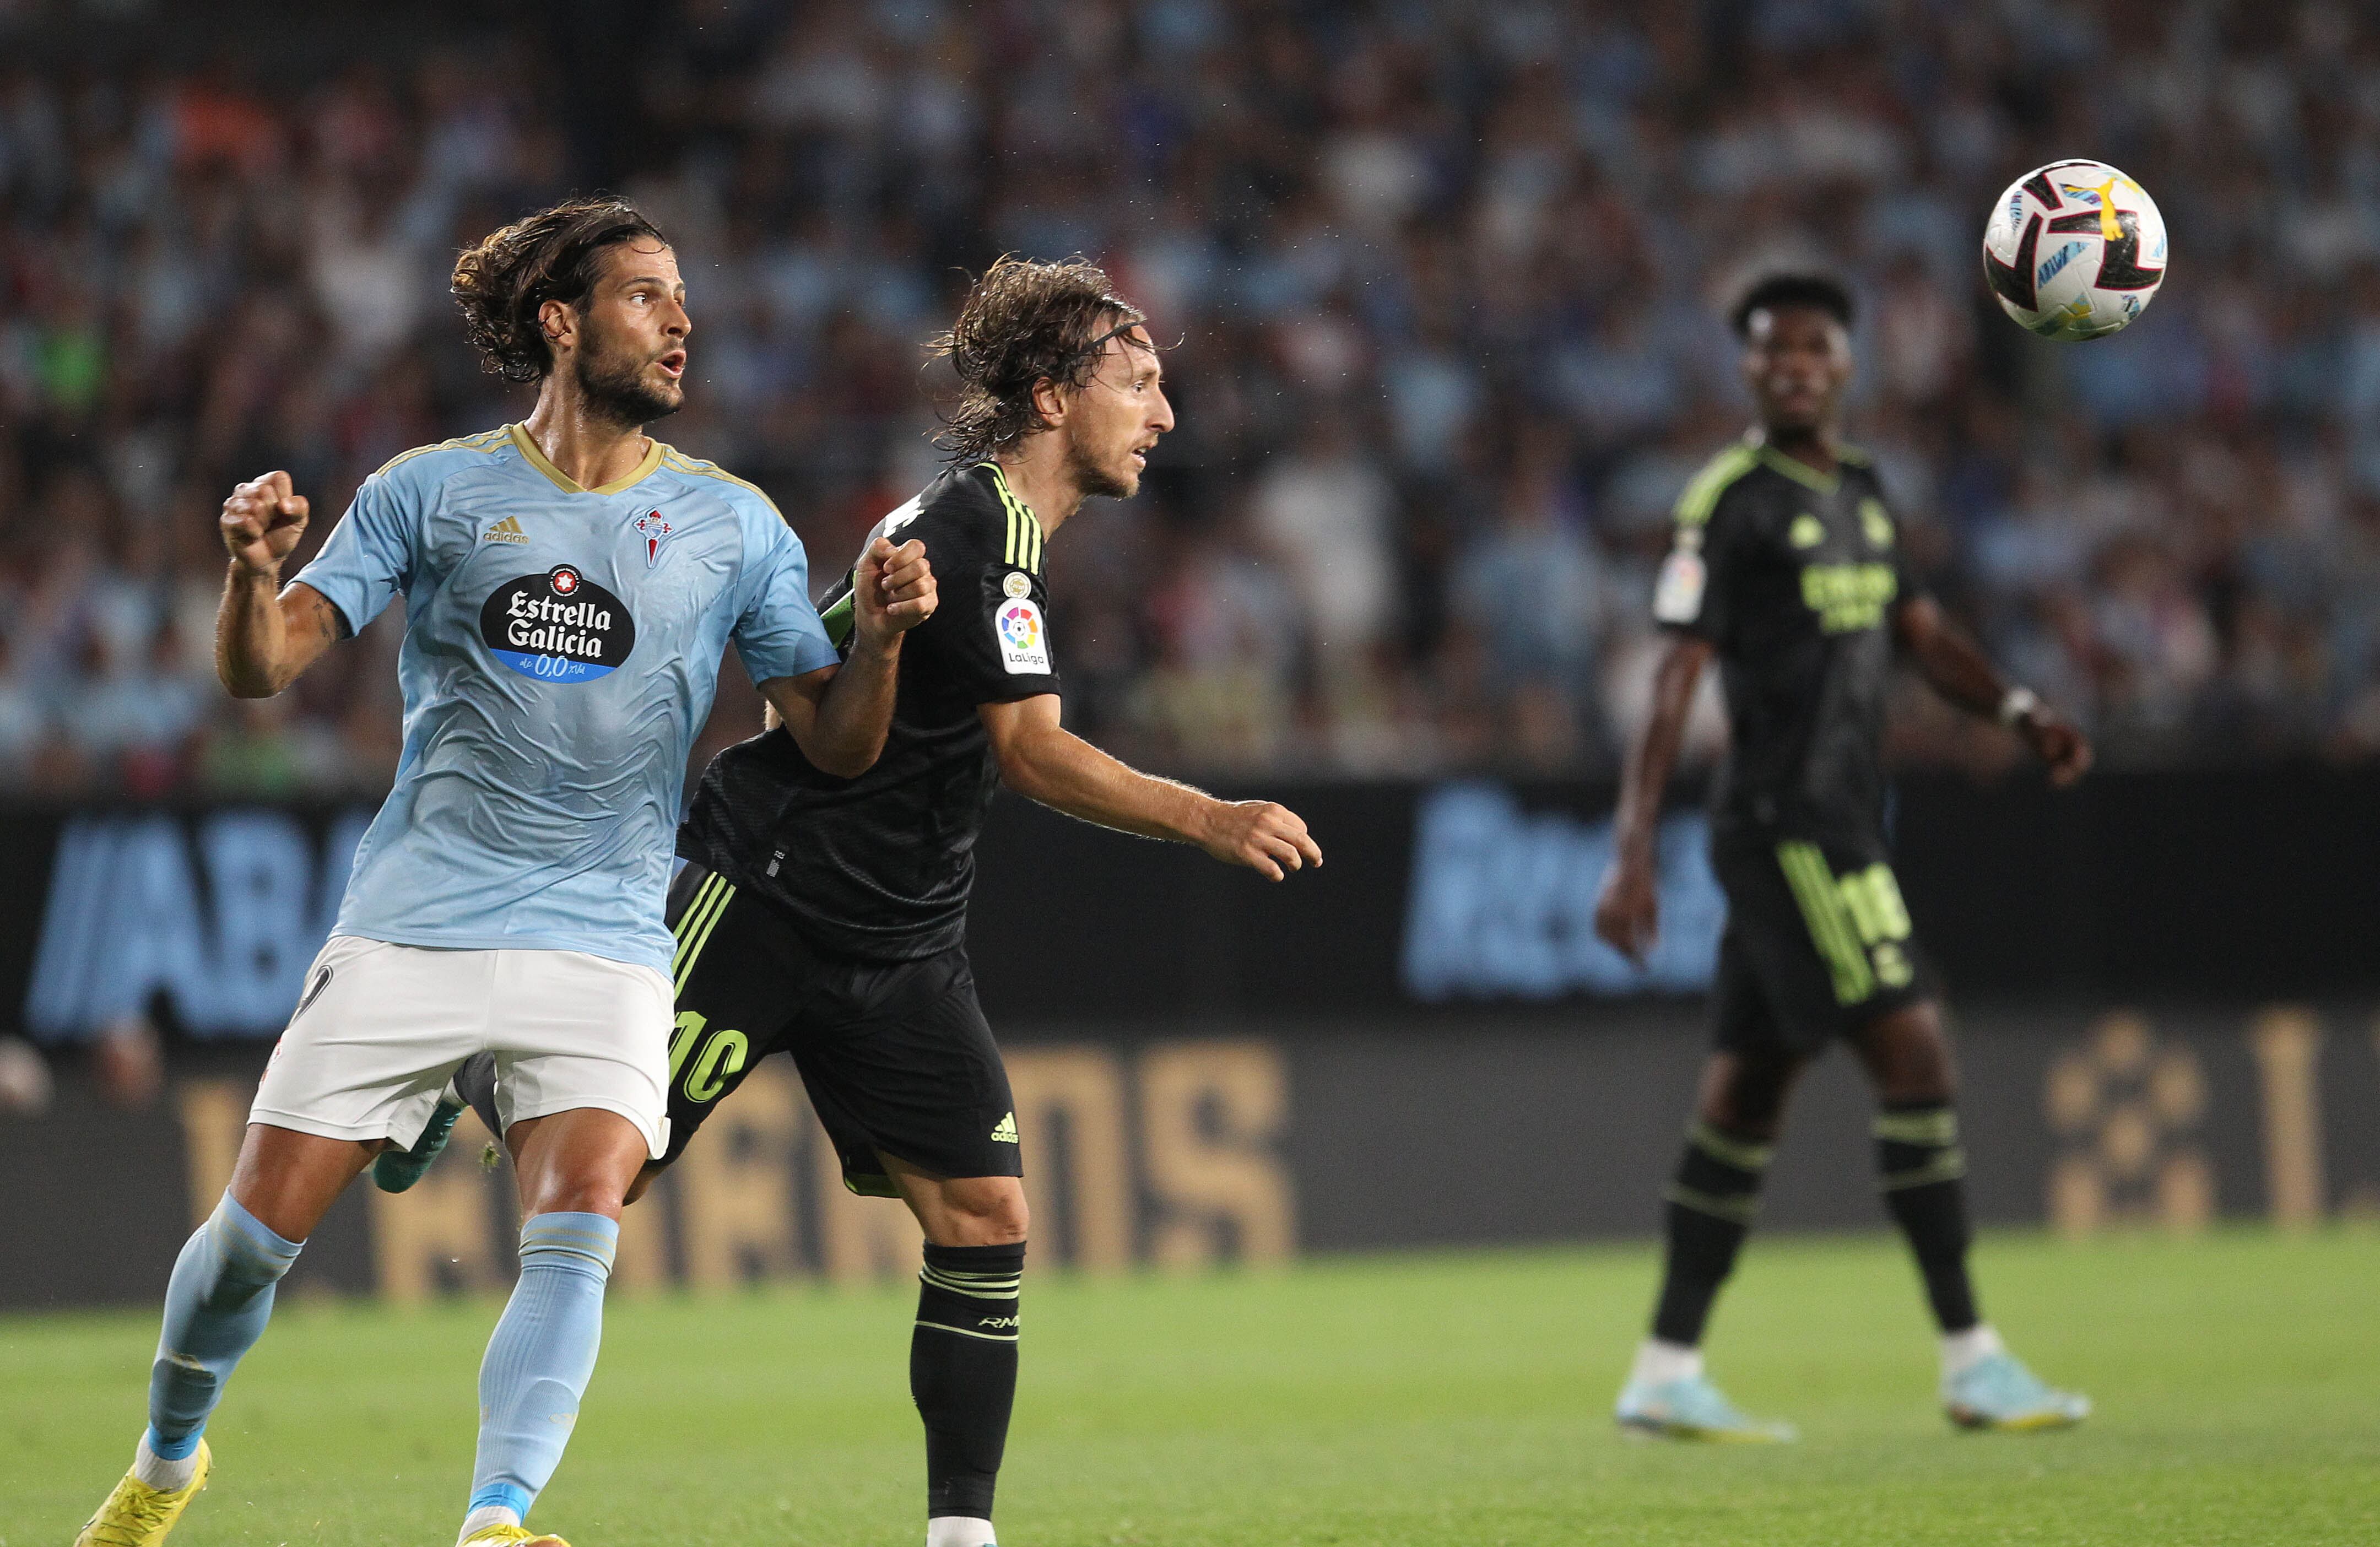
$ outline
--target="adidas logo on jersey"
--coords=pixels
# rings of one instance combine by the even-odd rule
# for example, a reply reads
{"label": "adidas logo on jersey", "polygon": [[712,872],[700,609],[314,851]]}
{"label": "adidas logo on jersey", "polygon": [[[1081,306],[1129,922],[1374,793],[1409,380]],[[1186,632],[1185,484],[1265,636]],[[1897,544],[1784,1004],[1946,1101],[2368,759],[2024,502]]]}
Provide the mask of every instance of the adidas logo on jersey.
{"label": "adidas logo on jersey", "polygon": [[484,541],[503,543],[526,544],[530,541],[516,517],[508,517],[485,530],[482,536]]}
{"label": "adidas logo on jersey", "polygon": [[998,1142],[1019,1143],[1019,1136],[1013,1111],[1002,1118],[990,1135],[990,1140]]}

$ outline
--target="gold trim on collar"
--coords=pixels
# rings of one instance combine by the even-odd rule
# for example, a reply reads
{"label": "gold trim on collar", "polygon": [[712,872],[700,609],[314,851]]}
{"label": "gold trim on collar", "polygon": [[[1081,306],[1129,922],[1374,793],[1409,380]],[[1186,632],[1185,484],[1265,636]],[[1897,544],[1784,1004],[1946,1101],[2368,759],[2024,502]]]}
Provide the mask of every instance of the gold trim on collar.
{"label": "gold trim on collar", "polygon": [[650,435],[648,454],[627,476],[594,489],[585,488],[553,465],[520,422],[505,426],[511,439],[528,463],[564,492],[591,493],[599,496],[615,494],[632,487],[657,471],[669,447]]}

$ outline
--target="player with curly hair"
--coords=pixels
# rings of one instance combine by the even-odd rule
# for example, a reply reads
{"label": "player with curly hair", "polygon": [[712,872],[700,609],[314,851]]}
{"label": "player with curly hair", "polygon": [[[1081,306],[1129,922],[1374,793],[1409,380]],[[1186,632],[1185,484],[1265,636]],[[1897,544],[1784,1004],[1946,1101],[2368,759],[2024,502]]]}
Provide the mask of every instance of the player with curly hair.
{"label": "player with curly hair", "polygon": [[920,545],[875,542],[855,567],[834,640],[811,604],[803,547],[759,491],[649,437],[642,427],[682,405],[690,324],[675,257],[659,232],[625,202],[589,200],[552,208],[496,233],[456,262],[453,288],[490,371],[540,388],[525,421],[403,454],[366,480],[318,557],[285,586],[280,570],[308,525],[309,502],[279,470],[237,486],[219,521],[230,561],[216,637],[219,675],[236,697],[270,697],[403,595],[408,622],[399,662],[407,738],[394,786],[359,847],[339,915],[260,1085],[230,1187],[174,1267],[135,1465],[78,1538],[81,1547],[156,1547],[206,1480],[211,1458],[201,1433],[235,1367],[262,1333],[280,1281],[331,1204],[379,1153],[419,1142],[456,1067],[486,1054],[516,1163],[522,1214],[519,1277],[480,1372],[478,1456],[460,1541],[562,1545],[521,1522],[558,1463],[595,1362],[620,1208],[643,1166],[668,1151],[673,938],[663,917],[686,755],[709,712],[721,650],[732,640],[804,760],[832,779],[864,775],[885,745],[905,635],[933,615],[936,587]]}
{"label": "player with curly hair", "polygon": [[[973,286],[953,328],[930,347],[952,362],[962,391],[942,437],[952,466],[870,533],[870,552],[895,535],[922,545],[941,581],[943,606],[908,639],[884,756],[856,779],[825,769],[783,725],[722,752],[706,770],[677,845],[686,866],[673,889],[677,1035],[670,1049],[671,1148],[645,1175],[674,1161],[701,1124],[770,1052],[790,1053],[853,1192],[904,1200],[927,1242],[909,1364],[912,1394],[926,1428],[929,1547],[985,1547],[1014,1393],[1027,1214],[1017,1119],[1001,1055],[978,1002],[963,938],[983,813],[1001,784],[1066,814],[1146,837],[1184,842],[1276,881],[1322,858],[1300,818],[1269,801],[1231,802],[1133,770],[1062,728],[1044,546],[1089,497],[1135,494],[1150,452],[1174,422],[1145,320],[1090,262],[1002,259]],[[831,590],[822,614],[832,638],[848,646],[863,571],[856,567]],[[490,1063],[477,1061],[456,1081],[488,1121]],[[407,1186],[430,1156],[388,1157],[382,1186]]]}

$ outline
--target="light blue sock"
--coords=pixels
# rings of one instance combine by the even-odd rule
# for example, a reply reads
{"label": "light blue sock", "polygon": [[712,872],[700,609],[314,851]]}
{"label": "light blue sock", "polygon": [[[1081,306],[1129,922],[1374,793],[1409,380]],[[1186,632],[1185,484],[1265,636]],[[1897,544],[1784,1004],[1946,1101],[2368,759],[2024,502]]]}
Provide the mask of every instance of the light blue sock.
{"label": "light blue sock", "polygon": [[276,1285],[298,1257],[303,1244],[287,1241],[259,1222],[226,1192],[211,1216],[188,1241],[177,1258],[167,1290],[163,1330],[152,1369],[147,1443],[157,1457],[182,1460],[192,1453],[235,1366],[260,1337],[271,1313]]}
{"label": "light blue sock", "polygon": [[503,1507],[522,1519],[560,1461],[598,1356],[605,1285],[616,1253],[618,1222],[589,1212],[546,1212],[527,1219],[520,1234],[521,1274],[484,1356],[479,1384],[481,1416],[470,1508]]}

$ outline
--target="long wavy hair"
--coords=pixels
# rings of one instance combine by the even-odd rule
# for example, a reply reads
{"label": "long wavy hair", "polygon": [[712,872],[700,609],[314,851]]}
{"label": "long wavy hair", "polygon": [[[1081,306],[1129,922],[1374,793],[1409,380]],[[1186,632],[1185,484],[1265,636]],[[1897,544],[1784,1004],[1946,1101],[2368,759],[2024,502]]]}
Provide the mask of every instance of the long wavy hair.
{"label": "long wavy hair", "polygon": [[1041,262],[1008,255],[1002,258],[973,285],[952,328],[929,343],[932,352],[950,360],[961,383],[960,399],[946,418],[940,442],[954,461],[990,457],[1047,426],[1033,399],[1034,387],[1045,381],[1079,391],[1095,376],[1105,339],[1146,320],[1142,312],[1117,294],[1107,274],[1080,255],[1062,262]]}
{"label": "long wavy hair", "polygon": [[480,355],[484,371],[516,383],[535,382],[551,372],[554,357],[538,315],[544,301],[558,300],[576,308],[583,304],[600,275],[602,251],[621,243],[646,238],[668,246],[667,238],[632,205],[620,199],[599,197],[567,201],[508,225],[457,257],[450,287],[464,315],[467,335]]}

